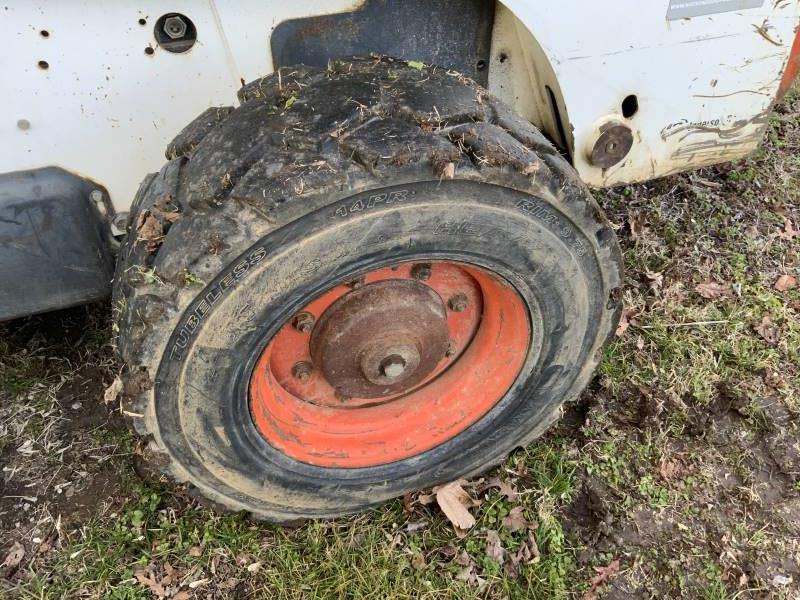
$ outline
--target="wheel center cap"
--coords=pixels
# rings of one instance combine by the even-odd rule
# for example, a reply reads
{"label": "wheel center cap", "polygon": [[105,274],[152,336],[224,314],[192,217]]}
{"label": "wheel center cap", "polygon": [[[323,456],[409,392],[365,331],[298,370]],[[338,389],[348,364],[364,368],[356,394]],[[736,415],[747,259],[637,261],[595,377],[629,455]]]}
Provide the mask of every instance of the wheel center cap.
{"label": "wheel center cap", "polygon": [[314,362],[345,402],[349,398],[378,398],[399,393],[415,386],[430,374],[445,355],[449,340],[446,311],[443,301],[433,289],[420,282],[405,280],[384,280],[355,289],[338,300],[322,315],[313,331],[310,343],[311,354]]}

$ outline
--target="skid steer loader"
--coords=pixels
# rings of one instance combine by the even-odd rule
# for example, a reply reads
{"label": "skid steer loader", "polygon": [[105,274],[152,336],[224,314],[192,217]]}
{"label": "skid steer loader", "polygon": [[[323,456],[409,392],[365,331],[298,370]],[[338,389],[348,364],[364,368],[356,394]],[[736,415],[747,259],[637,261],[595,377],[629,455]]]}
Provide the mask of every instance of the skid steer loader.
{"label": "skid steer loader", "polygon": [[588,382],[620,315],[621,258],[613,230],[588,189],[637,182],[745,156],[758,146],[775,100],[791,86],[800,61],[799,6],[795,0],[440,1],[336,0],[97,3],[86,0],[8,1],[0,10],[5,46],[0,61],[3,121],[0,135],[0,320],[112,297],[115,333],[134,425],[147,444],[148,455],[167,475],[221,506],[278,522],[353,512],[414,490],[483,471],[542,433]]}

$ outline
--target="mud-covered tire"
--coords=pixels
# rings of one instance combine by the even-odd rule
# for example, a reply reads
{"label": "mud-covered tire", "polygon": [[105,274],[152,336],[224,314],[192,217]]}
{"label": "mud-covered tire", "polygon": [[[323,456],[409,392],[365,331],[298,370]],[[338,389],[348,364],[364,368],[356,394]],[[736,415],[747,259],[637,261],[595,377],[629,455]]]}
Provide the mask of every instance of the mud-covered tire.
{"label": "mud-covered tire", "polygon": [[[136,397],[128,411],[147,442],[148,455],[168,476],[222,506],[278,522],[352,512],[414,490],[482,471],[500,462],[508,452],[535,439],[558,416],[562,403],[576,397],[588,382],[619,316],[620,255],[612,228],[568,164],[538,131],[483,89],[460,76],[431,66],[420,70],[399,61],[358,59],[331,64],[327,71],[297,66],[244,86],[238,108],[212,108],[186,127],[167,149],[168,162],[159,173],[145,178],[133,206],[127,238],[120,251],[114,295],[118,350],[127,367],[126,386]],[[312,297],[374,269],[420,260],[476,265],[508,282],[525,302],[533,339],[515,383],[483,417],[450,440],[401,460],[359,468],[321,466],[290,457],[260,436],[249,410],[248,387],[254,363],[270,338]]]}

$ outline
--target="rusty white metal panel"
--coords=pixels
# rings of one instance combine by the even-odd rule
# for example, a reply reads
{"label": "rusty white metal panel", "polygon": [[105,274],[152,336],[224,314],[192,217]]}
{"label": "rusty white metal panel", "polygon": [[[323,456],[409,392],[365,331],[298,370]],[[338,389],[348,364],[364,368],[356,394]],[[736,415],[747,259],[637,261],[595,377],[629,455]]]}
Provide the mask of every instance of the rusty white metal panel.
{"label": "rusty white metal panel", "polygon": [[[0,11],[4,48],[0,56],[0,172],[55,165],[94,179],[108,188],[117,211],[127,209],[144,174],[161,167],[164,147],[183,126],[208,106],[234,104],[240,83],[272,72],[269,32],[284,19],[351,10],[360,3],[349,0],[266,2],[262,0],[174,1],[167,6],[154,0],[129,3],[88,0],[6,0]],[[577,168],[584,180],[597,185],[643,180],[686,168],[742,156],[758,144],[789,53],[798,17],[798,1],[785,0],[673,20],[678,0],[596,0],[507,0],[506,4],[534,36],[557,79]],[[629,121],[636,137],[628,160],[606,171],[592,166],[585,155],[600,120],[620,112],[620,104],[629,93],[638,95],[640,111]],[[152,25],[165,10],[187,14],[198,28],[198,43],[186,54],[172,54],[156,46]],[[529,107],[521,112],[535,116],[540,109]],[[526,72],[533,78],[535,64]],[[44,59],[47,69],[36,66]]]}
{"label": "rusty white metal panel", "polygon": [[[135,2],[100,2],[96,0],[9,0],[0,7],[0,28],[5,43],[0,58],[0,172],[56,165],[104,184],[117,210],[127,210],[144,175],[162,167],[166,145],[187,123],[209,106],[234,104],[240,83],[272,71],[269,39],[271,28],[281,20],[321,13],[318,1],[298,0],[291,2],[233,1],[222,3],[176,0],[167,4],[153,0]],[[198,30],[197,43],[185,54],[173,54],[158,47],[152,33],[156,19],[167,11],[187,14]],[[324,9],[334,12],[353,8],[353,1],[327,1]],[[47,61],[48,69],[39,68],[39,61]],[[147,47],[154,49],[153,55],[144,53]]]}
{"label": "rusty white metal panel", "polygon": [[[767,1],[761,7],[721,12],[673,21],[668,20],[669,2],[632,0],[597,2],[567,0],[550,3],[509,0],[505,3],[541,43],[554,68],[564,100],[574,138],[574,163],[584,181],[600,186],[645,180],[686,169],[738,158],[752,151],[759,144],[786,65],[798,22],[800,4],[796,1]],[[609,115],[619,115],[623,99],[630,94],[638,95],[639,111],[629,122],[634,132],[634,146],[626,161],[606,170],[592,166],[587,157],[587,148],[592,145],[598,121]]]}

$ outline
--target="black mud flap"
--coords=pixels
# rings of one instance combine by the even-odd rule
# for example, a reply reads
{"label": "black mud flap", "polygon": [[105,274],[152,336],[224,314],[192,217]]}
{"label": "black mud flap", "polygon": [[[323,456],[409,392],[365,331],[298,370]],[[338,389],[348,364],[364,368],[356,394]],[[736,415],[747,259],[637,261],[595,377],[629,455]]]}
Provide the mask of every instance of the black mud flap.
{"label": "black mud flap", "polygon": [[110,234],[108,224],[90,198],[91,192],[99,187],[95,184],[58,168],[48,168],[0,174],[0,321],[87,303],[110,296],[114,260],[109,247]]}
{"label": "black mud flap", "polygon": [[437,65],[457,70],[485,86],[488,82],[488,66],[494,17],[495,3],[487,0],[368,0],[352,12],[318,16],[284,21],[276,27],[271,37],[271,47],[275,68],[297,64],[326,67],[329,59],[380,54]]}

